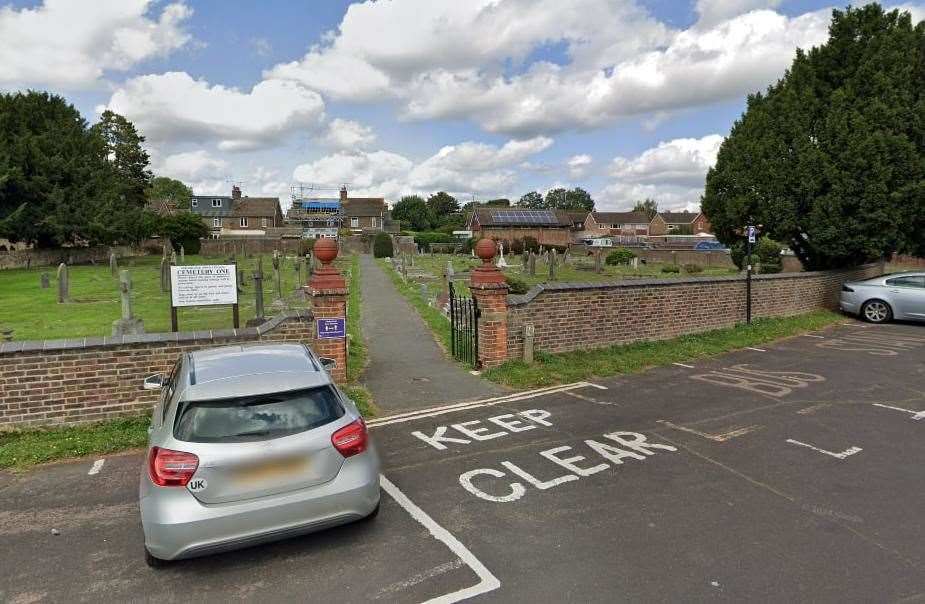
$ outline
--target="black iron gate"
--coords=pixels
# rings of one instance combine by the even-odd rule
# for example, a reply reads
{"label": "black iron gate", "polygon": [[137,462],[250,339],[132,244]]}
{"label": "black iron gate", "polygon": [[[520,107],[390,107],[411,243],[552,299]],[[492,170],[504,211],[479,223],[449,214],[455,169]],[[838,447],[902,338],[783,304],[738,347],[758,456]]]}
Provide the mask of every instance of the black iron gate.
{"label": "black iron gate", "polygon": [[478,318],[480,314],[475,298],[457,296],[454,290],[453,283],[449,282],[449,311],[451,323],[451,347],[454,357],[478,369],[480,365],[478,357]]}

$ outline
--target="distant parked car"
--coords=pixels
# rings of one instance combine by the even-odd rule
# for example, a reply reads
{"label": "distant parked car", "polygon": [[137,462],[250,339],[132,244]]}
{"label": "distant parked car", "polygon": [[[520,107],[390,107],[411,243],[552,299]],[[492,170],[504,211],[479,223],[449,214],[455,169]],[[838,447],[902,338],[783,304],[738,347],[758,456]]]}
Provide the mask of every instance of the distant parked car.
{"label": "distant parked car", "polygon": [[700,241],[695,245],[694,249],[700,251],[728,251],[728,248],[721,243],[716,241]]}
{"label": "distant parked car", "polygon": [[139,495],[147,564],[158,567],[168,560],[199,556],[276,540],[374,516],[379,509],[379,459],[357,407],[332,381],[325,369],[334,361],[317,357],[309,348],[295,343],[212,348],[182,355],[167,378],[157,375],[145,379],[144,388],[163,391],[152,418],[147,459],[141,473]]}
{"label": "distant parked car", "polygon": [[857,315],[867,321],[874,323],[883,323],[894,319],[924,321],[925,317],[925,273],[921,272],[896,273],[856,282],[846,282],[842,287],[840,305],[842,311]]}

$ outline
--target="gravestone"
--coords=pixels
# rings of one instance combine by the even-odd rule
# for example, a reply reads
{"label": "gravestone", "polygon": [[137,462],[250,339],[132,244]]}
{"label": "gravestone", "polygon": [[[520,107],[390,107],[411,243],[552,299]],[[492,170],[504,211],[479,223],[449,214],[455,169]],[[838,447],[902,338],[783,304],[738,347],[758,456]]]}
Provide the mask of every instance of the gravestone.
{"label": "gravestone", "polygon": [[172,265],[176,265],[178,260],[176,251],[172,250],[170,254],[170,264]]}
{"label": "gravestone", "polygon": [[536,275],[536,263],[537,257],[535,252],[531,251],[529,259],[529,273],[532,277]]}
{"label": "gravestone", "polygon": [[57,274],[58,286],[58,303],[65,303],[69,301],[69,281],[67,264],[61,263],[58,268]]}
{"label": "gravestone", "polygon": [[529,256],[530,252],[525,249],[522,253],[522,259],[521,257],[523,268],[523,272],[528,272],[529,268]]}
{"label": "gravestone", "polygon": [[599,274],[603,272],[603,255],[601,250],[597,250],[595,254],[595,272]]}
{"label": "gravestone", "polygon": [[236,270],[236,287],[239,294],[244,292],[245,281],[244,274],[244,270]]}
{"label": "gravestone", "polygon": [[632,265],[633,270],[638,270],[639,266],[639,258],[637,257],[633,257],[631,261]]}
{"label": "gravestone", "polygon": [[556,279],[557,257],[557,253],[555,249],[552,249],[549,255],[548,266],[549,271],[548,275],[550,281],[554,281]]}
{"label": "gravestone", "polygon": [[504,246],[503,242],[499,242],[498,246],[500,255],[498,260],[496,266],[500,268],[504,268],[509,267],[507,263],[504,256]]}
{"label": "gravestone", "polygon": [[113,322],[112,331],[113,336],[144,334],[144,325],[142,320],[134,318],[133,314],[131,293],[132,287],[130,276],[128,270],[121,270],[119,274],[119,286],[121,301],[121,318]]}
{"label": "gravestone", "polygon": [[112,277],[118,277],[119,273],[118,264],[116,255],[114,252],[109,255],[109,263]]}
{"label": "gravestone", "polygon": [[263,284],[262,257],[259,257],[257,267],[253,275],[255,287],[255,318],[247,321],[247,327],[259,326],[265,322],[264,313]]}
{"label": "gravestone", "polygon": [[448,260],[447,263],[446,270],[446,274],[448,278],[453,278],[451,277],[455,276],[455,271],[452,262],[452,260]]}
{"label": "gravestone", "polygon": [[48,289],[50,286],[50,279],[48,273],[42,273],[41,276],[41,281],[40,281],[42,290],[43,289]]}
{"label": "gravestone", "polygon": [[185,264],[185,249],[183,245],[181,243],[180,248],[180,252],[179,256],[180,260],[180,264]]}
{"label": "gravestone", "polygon": [[272,263],[274,274],[274,280],[275,288],[276,300],[282,299],[281,284],[280,263],[280,259],[277,252],[275,251],[272,259]]}
{"label": "gravestone", "polygon": [[166,256],[162,258],[160,266],[160,286],[162,292],[170,292],[170,264],[169,260]]}
{"label": "gravestone", "polygon": [[302,271],[303,263],[303,259],[299,257],[296,257],[295,264],[295,269],[297,273],[297,283],[296,288],[301,288],[304,283],[303,278],[303,269]]}

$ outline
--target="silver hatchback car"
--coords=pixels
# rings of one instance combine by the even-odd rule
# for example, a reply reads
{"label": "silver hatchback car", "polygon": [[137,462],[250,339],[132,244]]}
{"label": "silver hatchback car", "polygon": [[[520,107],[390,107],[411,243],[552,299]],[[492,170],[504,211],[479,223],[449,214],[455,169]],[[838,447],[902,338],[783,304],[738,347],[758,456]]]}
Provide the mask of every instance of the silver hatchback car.
{"label": "silver hatchback car", "polygon": [[355,404],[332,382],[324,368],[329,359],[319,359],[310,349],[296,343],[213,348],[181,355],[168,377],[152,376],[145,380],[145,389],[162,389],[162,396],[152,415],[147,459],[140,478],[140,507],[147,564],[157,567],[169,560],[199,556],[276,540],[374,516],[378,511],[380,461]]}
{"label": "silver hatchback car", "polygon": [[905,272],[890,274],[862,281],[843,283],[840,299],[840,310],[857,315],[865,320],[874,323],[884,323],[893,319],[921,321],[925,320],[925,272]]}

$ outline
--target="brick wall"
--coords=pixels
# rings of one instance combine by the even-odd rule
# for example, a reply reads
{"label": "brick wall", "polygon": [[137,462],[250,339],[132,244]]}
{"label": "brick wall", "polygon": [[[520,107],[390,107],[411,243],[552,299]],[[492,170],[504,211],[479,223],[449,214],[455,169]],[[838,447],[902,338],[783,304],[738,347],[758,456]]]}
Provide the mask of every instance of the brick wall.
{"label": "brick wall", "polygon": [[[536,351],[559,352],[593,348],[638,341],[667,339],[681,335],[732,326],[745,320],[745,277],[734,276],[713,278],[644,280],[591,284],[562,283],[536,286],[525,296],[508,296],[508,358],[522,358],[524,325],[533,324],[535,329],[534,344]],[[841,285],[844,281],[872,277],[883,273],[883,264],[873,264],[848,270],[755,276],[753,283],[753,317],[793,315],[836,306]]]}
{"label": "brick wall", "polygon": [[110,255],[113,251],[119,258],[145,254],[143,250],[135,250],[127,246],[117,246],[113,247],[99,246],[97,247],[83,247],[44,249],[29,249],[10,251],[0,251],[0,269],[27,268],[37,266],[47,266],[54,267],[63,262],[70,265],[79,264],[101,264],[108,265]]}
{"label": "brick wall", "polygon": [[571,233],[569,229],[565,227],[561,228],[516,228],[482,227],[482,229],[474,233],[475,238],[491,238],[491,239],[511,241],[529,236],[537,240],[540,245],[546,245],[567,246],[571,241]]}
{"label": "brick wall", "polygon": [[0,429],[40,425],[74,424],[148,412],[159,396],[159,392],[142,390],[141,385],[144,377],[157,373],[166,373],[181,353],[214,346],[261,342],[300,342],[313,345],[314,324],[312,312],[304,310],[277,317],[257,328],[173,333],[69,340],[10,342],[0,345]]}

